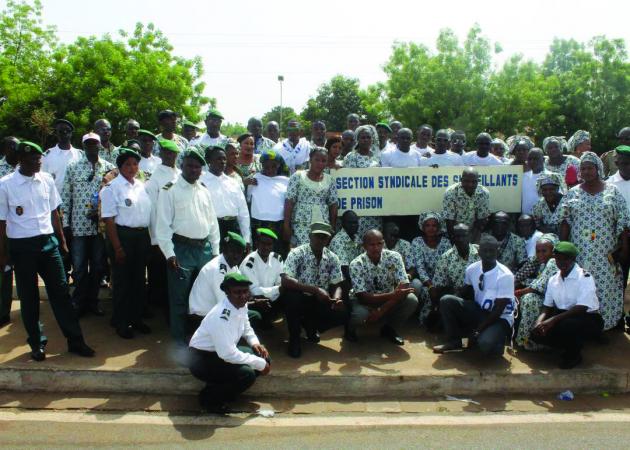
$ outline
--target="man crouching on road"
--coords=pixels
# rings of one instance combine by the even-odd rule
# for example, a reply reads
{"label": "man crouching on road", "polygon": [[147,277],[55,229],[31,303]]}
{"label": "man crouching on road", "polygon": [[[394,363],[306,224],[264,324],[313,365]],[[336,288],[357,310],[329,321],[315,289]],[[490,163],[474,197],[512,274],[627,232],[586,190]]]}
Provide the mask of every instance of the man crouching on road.
{"label": "man crouching on road", "polygon": [[[267,375],[270,371],[269,353],[260,343],[248,320],[247,304],[250,299],[250,279],[238,273],[229,273],[225,277],[221,286],[227,296],[210,310],[190,340],[191,359],[190,370],[193,376],[205,382],[206,386],[199,394],[200,405],[209,412],[224,413],[228,411],[225,402],[234,400],[236,396],[249,388],[260,374]],[[241,338],[245,339],[249,346],[236,346]]]}

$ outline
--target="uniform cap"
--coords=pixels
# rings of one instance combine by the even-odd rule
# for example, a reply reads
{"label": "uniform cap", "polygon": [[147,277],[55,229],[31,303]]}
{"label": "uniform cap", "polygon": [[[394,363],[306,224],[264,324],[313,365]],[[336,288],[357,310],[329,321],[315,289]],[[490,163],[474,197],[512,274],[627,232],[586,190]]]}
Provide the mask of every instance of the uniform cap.
{"label": "uniform cap", "polygon": [[53,123],[53,127],[59,124],[63,124],[68,125],[71,129],[71,131],[74,131],[75,128],[73,124],[69,121],[65,119],[56,119]]}
{"label": "uniform cap", "polygon": [[161,150],[167,150],[175,153],[179,153],[180,151],[179,147],[177,146],[175,142],[170,140],[164,139],[159,139],[158,141]]}
{"label": "uniform cap", "polygon": [[618,153],[626,155],[630,155],[630,146],[626,145],[621,145],[617,147],[616,146],[615,151]]}
{"label": "uniform cap", "polygon": [[140,161],[141,157],[139,153],[129,148],[122,147],[119,149],[119,153],[116,159],[116,164],[119,168],[123,165],[126,160],[130,158],[134,158],[138,161]]}
{"label": "uniform cap", "polygon": [[215,118],[224,119],[223,115],[216,109],[214,108],[212,108],[207,111],[206,118],[212,117]]}
{"label": "uniform cap", "polygon": [[239,245],[245,248],[247,247],[247,243],[241,235],[237,233],[229,231],[224,239],[226,243],[234,243]]}
{"label": "uniform cap", "polygon": [[332,229],[329,224],[322,222],[315,222],[311,224],[310,229],[310,234],[324,234],[328,236],[332,236]]}
{"label": "uniform cap", "polygon": [[141,129],[137,131],[139,136],[145,135],[143,136],[149,136],[153,138],[154,140],[158,140],[157,139],[156,135],[149,131],[147,130]]}
{"label": "uniform cap", "polygon": [[185,127],[193,127],[191,128],[199,129],[199,127],[194,123],[189,120],[183,120],[182,122],[182,126]]}
{"label": "uniform cap", "polygon": [[32,142],[28,141],[22,141],[18,144],[17,151],[17,152],[22,153],[37,153],[42,154],[44,153],[41,147],[38,145]]}
{"label": "uniform cap", "polygon": [[91,132],[84,135],[83,135],[82,139],[82,143],[84,143],[88,140],[95,140],[99,142],[100,144],[101,140],[101,139],[99,135],[93,132]]}
{"label": "uniform cap", "polygon": [[579,251],[576,246],[572,243],[567,241],[559,241],[554,247],[554,252],[560,254],[570,256],[574,258],[578,255]]}
{"label": "uniform cap", "polygon": [[193,148],[194,149],[187,149],[183,154],[183,158],[192,158],[197,159],[204,167],[206,164],[206,162],[203,156],[197,149]]}
{"label": "uniform cap", "polygon": [[251,285],[252,283],[246,276],[236,272],[226,274],[221,285],[220,284],[221,289],[225,291],[226,287],[230,286],[247,285]]}
{"label": "uniform cap", "polygon": [[387,129],[391,134],[392,130],[388,123],[382,122],[380,122],[375,125],[376,128],[381,127]]}
{"label": "uniform cap", "polygon": [[268,228],[258,228],[256,231],[259,236],[264,235],[265,235],[272,238],[272,239],[277,240],[278,238],[277,234],[272,230]]}

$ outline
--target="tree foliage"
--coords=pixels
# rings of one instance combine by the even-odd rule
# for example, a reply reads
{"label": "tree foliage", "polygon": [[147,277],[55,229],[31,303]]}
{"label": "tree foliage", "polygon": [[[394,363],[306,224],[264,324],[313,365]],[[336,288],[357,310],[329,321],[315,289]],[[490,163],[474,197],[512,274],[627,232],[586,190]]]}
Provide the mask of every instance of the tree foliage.
{"label": "tree foliage", "polygon": [[262,120],[265,125],[269,122],[273,121],[277,122],[280,126],[281,133],[286,136],[286,126],[288,121],[292,119],[300,119],[299,115],[295,111],[292,107],[282,107],[282,115],[280,114],[281,110],[281,106],[275,106],[269,111],[263,115]]}

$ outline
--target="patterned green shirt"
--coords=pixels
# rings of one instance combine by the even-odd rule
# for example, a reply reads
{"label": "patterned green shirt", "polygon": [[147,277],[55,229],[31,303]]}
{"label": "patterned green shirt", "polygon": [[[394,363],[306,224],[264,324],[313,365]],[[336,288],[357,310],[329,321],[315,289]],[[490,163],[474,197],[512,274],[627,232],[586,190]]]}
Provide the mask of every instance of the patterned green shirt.
{"label": "patterned green shirt", "polygon": [[94,168],[85,155],[78,160],[70,163],[67,167],[61,194],[64,227],[71,227],[74,236],[92,236],[98,234],[98,222],[87,216],[94,211],[92,204],[92,196],[99,191],[103,177],[106,173],[115,168],[113,164],[99,158]]}
{"label": "patterned green shirt", "polygon": [[525,241],[514,233],[509,233],[507,237],[503,241],[499,242],[498,255],[497,260],[508,268],[513,272],[515,272],[528,260]]}
{"label": "patterned green shirt", "polygon": [[106,161],[114,165],[116,164],[116,159],[119,153],[119,149],[110,142],[107,149],[102,146],[99,151],[99,159]]}
{"label": "patterned green shirt", "polygon": [[340,283],[343,279],[339,258],[332,252],[328,248],[324,248],[321,260],[318,262],[310,247],[310,244],[305,244],[291,250],[286,259],[284,269],[284,274],[299,281],[300,283],[317,286],[327,291],[330,285],[334,285]]}
{"label": "patterned green shirt", "polygon": [[437,263],[440,257],[452,247],[450,242],[446,237],[442,237],[436,248],[429,248],[422,237],[416,237],[411,244],[411,264],[407,267],[414,267],[417,273],[417,277],[420,282],[424,283],[433,279]]}
{"label": "patterned green shirt", "polygon": [[4,157],[0,159],[0,178],[1,178],[11,173],[15,170],[15,168],[6,162],[6,158]]}
{"label": "patterned green shirt", "polygon": [[458,223],[463,223],[472,228],[476,220],[485,219],[490,215],[489,204],[489,191],[484,187],[479,184],[471,197],[464,190],[460,182],[448,187],[443,198],[443,213],[442,217],[446,220],[452,220]]}
{"label": "patterned green shirt", "polygon": [[409,282],[401,255],[394,251],[383,249],[379,263],[375,265],[369,258],[365,252],[353,260],[350,265],[350,276],[354,293],[361,293],[363,292],[376,294],[392,292],[401,283],[407,283]]}
{"label": "patterned green shirt", "polygon": [[436,286],[454,289],[458,289],[464,287],[465,271],[468,266],[480,260],[478,253],[478,246],[475,244],[469,244],[469,250],[467,259],[462,259],[455,246],[445,252],[438,260],[435,270],[433,280],[433,285]]}
{"label": "patterned green shirt", "polygon": [[346,231],[342,229],[334,236],[329,245],[329,249],[340,258],[339,259],[342,266],[347,266],[358,256],[363,252],[363,248],[358,232],[352,240]]}
{"label": "patterned green shirt", "polygon": [[413,265],[412,252],[412,246],[410,242],[403,239],[398,239],[398,240],[393,248],[389,249],[396,252],[400,254],[402,258],[406,269],[410,269]]}

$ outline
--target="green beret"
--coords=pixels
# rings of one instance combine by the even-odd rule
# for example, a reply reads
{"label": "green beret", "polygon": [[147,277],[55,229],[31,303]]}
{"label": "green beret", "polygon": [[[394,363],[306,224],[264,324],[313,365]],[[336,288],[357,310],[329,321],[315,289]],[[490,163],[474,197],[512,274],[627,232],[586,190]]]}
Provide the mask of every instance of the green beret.
{"label": "green beret", "polygon": [[119,168],[123,165],[125,161],[131,157],[135,158],[137,161],[141,161],[141,157],[139,153],[129,148],[123,147],[119,148],[119,153],[116,159],[116,164]]}
{"label": "green beret", "polygon": [[142,129],[138,130],[138,136],[146,135],[144,136],[149,136],[154,139],[152,140],[157,140],[157,137],[151,132],[147,130]]}
{"label": "green beret", "polygon": [[32,142],[28,141],[22,141],[18,144],[17,151],[17,152],[22,153],[34,153],[43,154],[44,153],[41,147],[38,145]]}
{"label": "green beret", "polygon": [[224,118],[220,112],[216,109],[214,108],[210,108],[212,109],[209,109],[206,115],[206,118],[212,117],[215,118],[224,119]]}
{"label": "green beret", "polygon": [[188,120],[183,120],[182,122],[182,126],[185,127],[191,127],[195,129],[199,129],[199,127],[194,123]]}
{"label": "green beret", "polygon": [[197,149],[193,148],[192,149],[188,149],[184,151],[183,156],[183,158],[192,158],[197,159],[204,167],[206,164],[206,162],[203,156]]}
{"label": "green beret", "polygon": [[249,285],[253,284],[246,276],[236,272],[226,274],[220,286],[221,289],[225,291],[227,286]]}
{"label": "green beret", "polygon": [[311,224],[310,229],[310,234],[324,234],[330,236],[332,236],[332,229],[330,225],[326,223],[322,222],[315,222]]}
{"label": "green beret", "polygon": [[615,151],[618,153],[626,155],[630,155],[630,146],[626,145],[621,145],[617,147],[616,146]]}
{"label": "green beret", "polygon": [[161,150],[167,150],[175,153],[179,153],[180,151],[179,147],[177,146],[175,142],[170,140],[164,139],[159,139],[158,141]]}
{"label": "green beret", "polygon": [[247,243],[244,239],[240,234],[229,231],[228,230],[227,236],[223,240],[227,243],[234,243],[241,246],[245,249],[247,247]]}
{"label": "green beret", "polygon": [[258,228],[256,231],[259,236],[264,235],[265,235],[272,238],[272,239],[277,240],[278,238],[277,234],[272,230],[267,228]]}
{"label": "green beret", "polygon": [[576,246],[572,243],[567,241],[559,241],[554,247],[554,252],[560,254],[570,256],[574,258],[578,255],[579,251]]}
{"label": "green beret", "polygon": [[375,125],[376,128],[381,127],[387,129],[391,134],[392,130],[388,123],[382,122],[380,122]]}

